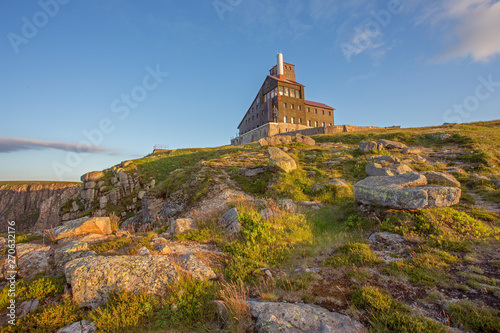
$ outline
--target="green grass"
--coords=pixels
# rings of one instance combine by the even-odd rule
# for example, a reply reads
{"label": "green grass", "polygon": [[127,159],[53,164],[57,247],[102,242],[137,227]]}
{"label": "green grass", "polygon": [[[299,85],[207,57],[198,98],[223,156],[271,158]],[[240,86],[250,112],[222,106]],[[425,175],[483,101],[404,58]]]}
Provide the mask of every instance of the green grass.
{"label": "green grass", "polygon": [[325,265],[331,267],[354,266],[366,266],[375,264],[380,263],[376,256],[367,244],[359,243],[347,243],[346,245],[342,246],[337,249],[338,254],[336,254],[330,257],[325,261]]}
{"label": "green grass", "polygon": [[355,290],[351,296],[351,301],[353,305],[360,309],[365,311],[371,326],[369,332],[404,332],[423,333],[448,332],[448,329],[443,325],[433,321],[425,317],[413,315],[409,307],[402,303],[394,300],[389,294],[375,287],[366,285]]}
{"label": "green grass", "polygon": [[210,228],[203,228],[198,229],[193,229],[181,234],[174,235],[174,239],[178,241],[195,241],[201,243],[212,241],[218,244],[222,243],[224,235],[224,232],[220,230],[214,230]]}
{"label": "green grass", "polygon": [[500,312],[496,309],[483,305],[478,305],[469,301],[461,301],[453,303],[449,303],[450,318],[455,325],[467,330],[472,330],[476,332],[495,333],[500,332]]}
{"label": "green grass", "polygon": [[126,247],[130,246],[132,242],[132,239],[128,237],[119,237],[121,238],[116,238],[103,241],[89,246],[89,250],[99,252],[105,252],[113,250],[119,250]]}

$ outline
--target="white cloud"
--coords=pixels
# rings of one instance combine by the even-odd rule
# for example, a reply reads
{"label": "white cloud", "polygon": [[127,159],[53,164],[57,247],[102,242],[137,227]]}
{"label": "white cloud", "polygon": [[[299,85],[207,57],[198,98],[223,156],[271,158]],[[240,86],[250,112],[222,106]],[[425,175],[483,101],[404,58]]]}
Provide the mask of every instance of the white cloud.
{"label": "white cloud", "polygon": [[[479,61],[486,62],[500,53],[500,2],[497,0],[443,0],[440,10],[435,10],[429,15],[423,16],[419,22],[424,18],[434,24],[440,25],[450,25],[453,32],[452,37],[447,48],[438,58],[439,61],[447,61],[456,58],[471,57],[475,61]],[[446,33],[443,37],[447,38]]]}
{"label": "white cloud", "polygon": [[54,142],[20,138],[0,137],[0,153],[7,153],[24,150],[38,149],[50,149],[50,148],[59,150],[75,152],[85,153],[89,153],[106,154],[115,155],[117,154],[114,150],[103,148],[96,146],[91,146],[82,144],[78,144],[61,142]]}

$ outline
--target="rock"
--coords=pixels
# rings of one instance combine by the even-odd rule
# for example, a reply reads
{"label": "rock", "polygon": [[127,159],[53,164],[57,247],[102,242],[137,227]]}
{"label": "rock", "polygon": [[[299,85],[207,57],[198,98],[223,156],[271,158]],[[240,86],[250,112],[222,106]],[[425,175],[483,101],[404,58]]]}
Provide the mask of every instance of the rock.
{"label": "rock", "polygon": [[131,237],[132,235],[131,236],[130,232],[123,230],[115,230],[114,232],[113,230],[113,235],[115,235],[117,237]]}
{"label": "rock", "polygon": [[317,158],[317,156],[313,154],[309,154],[311,155],[305,155],[306,158],[309,159],[313,160]]}
{"label": "rock", "polygon": [[454,136],[451,134],[441,134],[440,137],[440,141],[441,139],[443,141],[448,139]]}
{"label": "rock", "polygon": [[18,276],[29,279],[40,273],[46,273],[49,268],[49,261],[51,257],[52,253],[50,245],[49,246],[41,247],[22,255],[17,254],[18,258],[17,264],[18,268]]}
{"label": "rock", "polygon": [[349,187],[349,183],[346,180],[338,178],[334,178],[336,179],[331,179],[329,182],[330,185],[332,185],[340,187]]}
{"label": "rock", "polygon": [[107,205],[108,201],[108,198],[105,196],[103,196],[99,198],[99,201],[100,209],[105,209]]}
{"label": "rock", "polygon": [[53,229],[53,234],[56,240],[73,236],[92,233],[108,235],[112,233],[111,224],[109,217],[95,217],[93,218],[82,218],[66,222],[61,226]]}
{"label": "rock", "polygon": [[168,228],[166,232],[167,234],[174,235],[183,233],[193,229],[197,229],[197,227],[194,221],[190,218],[180,218],[182,219],[177,219],[174,221],[172,223]]}
{"label": "rock", "polygon": [[205,265],[202,261],[197,258],[192,254],[188,254],[181,256],[178,260],[179,265],[188,272],[193,275],[193,277],[197,279],[204,280],[217,277],[211,268]]}
{"label": "rock", "polygon": [[95,323],[90,321],[84,320],[77,322],[63,328],[59,329],[56,333],[92,333],[97,332],[97,327]]}
{"label": "rock", "polygon": [[381,155],[379,156],[372,156],[372,159],[379,163],[400,164],[400,159],[391,155]]}
{"label": "rock", "polygon": [[269,166],[274,169],[288,173],[296,169],[297,167],[295,160],[287,154],[279,149],[274,147],[268,148],[269,162]]}
{"label": "rock", "polygon": [[79,208],[78,204],[74,201],[72,203],[72,212],[75,212],[79,210]]}
{"label": "rock", "polygon": [[262,173],[266,170],[263,168],[257,168],[253,169],[250,169],[245,171],[244,175],[247,177],[254,177],[261,173]]}
{"label": "rock", "polygon": [[139,200],[142,200],[145,195],[146,195],[146,191],[139,191],[137,197]]}
{"label": "rock", "polygon": [[224,213],[222,217],[218,220],[218,225],[224,228],[226,233],[230,234],[234,234],[240,232],[241,230],[241,226],[238,217],[238,212],[236,208],[232,208]]}
{"label": "rock", "polygon": [[315,140],[310,137],[299,134],[296,135],[296,140],[298,143],[302,143],[302,144],[311,146],[315,146],[316,144]]}
{"label": "rock", "polygon": [[25,301],[19,305],[19,306],[16,310],[17,316],[19,319],[24,317],[28,314],[36,310],[39,306],[39,302],[38,297],[34,299]]}
{"label": "rock", "polygon": [[424,171],[426,172],[421,172],[427,179],[429,183],[437,183],[444,184],[452,186],[460,187],[462,185],[461,184],[453,175],[442,172],[428,171]]}
{"label": "rock", "polygon": [[158,243],[153,245],[154,249],[159,253],[157,254],[163,255],[167,255],[173,253],[172,249],[166,244]]}
{"label": "rock", "polygon": [[402,164],[390,165],[392,166],[384,167],[383,166],[377,163],[370,163],[366,165],[365,169],[368,175],[371,176],[394,176],[414,171],[411,168],[406,165]]}
{"label": "rock", "polygon": [[277,135],[270,137],[262,138],[258,141],[259,143],[262,147],[272,145],[270,146],[286,144],[291,144],[292,142],[292,137],[287,135]]}
{"label": "rock", "polygon": [[137,250],[137,255],[142,256],[150,256],[151,254],[148,248],[144,246]]}
{"label": "rock", "polygon": [[384,177],[369,177],[359,182],[354,185],[354,194],[357,201],[367,205],[384,206],[396,209],[417,209],[439,207],[450,206],[456,204],[460,199],[461,192],[459,188],[427,185],[427,180],[424,176],[412,172],[401,175]]}
{"label": "rock", "polygon": [[496,185],[494,186],[500,187],[500,179],[491,179],[491,183],[492,182]]}
{"label": "rock", "polygon": [[99,256],[95,257],[87,257],[73,260],[67,263],[65,267],[66,280],[71,284],[73,297],[80,307],[87,306],[95,308],[106,302],[109,291],[125,290],[130,292],[137,293],[142,291],[159,296],[164,295],[168,286],[178,281],[179,275],[169,258],[165,256]]}
{"label": "rock", "polygon": [[90,182],[87,182],[83,183],[84,189],[94,189],[96,186],[96,182],[88,181]]}
{"label": "rock", "polygon": [[369,242],[373,243],[397,244],[405,241],[404,237],[400,235],[387,232],[380,232],[372,234],[369,238]]}
{"label": "rock", "polygon": [[282,210],[293,213],[297,212],[298,208],[298,207],[294,202],[293,200],[289,199],[282,199],[277,201],[277,204]]}
{"label": "rock", "polygon": [[403,143],[395,141],[381,139],[377,141],[379,142],[377,143],[382,144],[383,148],[388,149],[403,149],[408,147]]}
{"label": "rock", "polygon": [[248,301],[252,315],[256,320],[256,328],[259,333],[271,333],[280,332],[297,333],[301,332],[318,333],[326,332],[351,333],[358,333],[364,331],[364,326],[360,323],[346,316],[335,312],[331,312],[324,308],[310,304],[297,304],[270,302],[264,302]]}
{"label": "rock", "polygon": [[167,199],[164,204],[161,210],[160,214],[161,216],[166,218],[167,217],[173,216],[180,212],[185,208],[185,204],[180,204],[170,199]]}
{"label": "rock", "polygon": [[303,201],[299,204],[307,208],[311,209],[315,209],[315,210],[319,209],[324,206],[322,203],[315,201]]}
{"label": "rock", "polygon": [[88,243],[74,243],[72,242],[67,245],[54,251],[54,259],[56,266],[56,273],[63,273],[66,263],[75,259],[90,256],[96,256],[96,251],[89,251]]}
{"label": "rock", "polygon": [[402,150],[402,153],[407,154],[418,154],[422,153],[422,150],[419,148],[409,147],[411,148],[406,148]]}
{"label": "rock", "polygon": [[358,150],[365,152],[368,152],[376,150],[382,150],[384,146],[374,141],[362,141],[364,142],[360,142]]}
{"label": "rock", "polygon": [[104,172],[100,171],[94,171],[85,174],[81,176],[81,181],[84,182],[89,182],[96,181],[100,179],[105,176]]}
{"label": "rock", "polygon": [[265,209],[260,211],[259,214],[264,220],[269,219],[276,218],[282,215],[282,214],[269,208],[267,208]]}
{"label": "rock", "polygon": [[315,192],[318,191],[320,191],[325,189],[327,188],[323,185],[316,184],[312,186],[311,185],[311,190]]}

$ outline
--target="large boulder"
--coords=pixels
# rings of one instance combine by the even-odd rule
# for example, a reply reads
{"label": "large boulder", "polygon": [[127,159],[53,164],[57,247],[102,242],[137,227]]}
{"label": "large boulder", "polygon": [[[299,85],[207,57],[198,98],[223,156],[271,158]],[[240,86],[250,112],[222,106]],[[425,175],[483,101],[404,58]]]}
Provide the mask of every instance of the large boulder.
{"label": "large boulder", "polygon": [[297,134],[296,137],[296,141],[297,143],[301,143],[305,145],[313,146],[317,145],[316,144],[315,140],[310,137],[299,134]]}
{"label": "large boulder", "polygon": [[359,182],[354,185],[354,194],[357,201],[365,204],[388,207],[396,209],[417,209],[439,207],[450,206],[459,202],[461,194],[460,188],[429,185],[427,185],[427,180],[425,176],[411,172],[402,175],[382,177],[369,177]]}
{"label": "large boulder", "polygon": [[74,242],[70,242],[70,243],[62,247],[55,250],[54,253],[54,260],[56,265],[56,269],[57,273],[63,273],[66,263],[75,259],[90,256],[95,256],[97,252],[89,250],[88,243]]}
{"label": "large boulder", "polygon": [[267,138],[262,138],[258,141],[259,143],[262,147],[272,145],[270,146],[279,145],[291,144],[292,142],[292,137],[288,135],[275,135],[277,136],[265,137]]}
{"label": "large boulder", "polygon": [[85,174],[81,176],[81,181],[84,182],[93,182],[100,179],[105,176],[104,172],[100,171],[94,171]]}
{"label": "large boulder", "polygon": [[90,218],[86,217],[75,220],[69,221],[58,227],[52,230],[52,236],[57,240],[69,237],[86,234],[101,234],[108,235],[112,233],[111,223],[109,217],[94,217]]}
{"label": "large boulder", "polygon": [[379,141],[378,139],[378,143],[382,145],[383,148],[388,149],[403,149],[407,148],[407,145],[403,143],[395,141],[380,139]]}
{"label": "large boulder", "polygon": [[426,171],[421,173],[422,174],[426,177],[429,183],[436,183],[443,184],[451,186],[460,187],[461,183],[452,175],[447,173],[441,172],[430,171]]}
{"label": "large boulder", "polygon": [[177,219],[171,223],[166,232],[167,234],[172,235],[180,234],[188,231],[192,229],[196,229],[197,227],[195,221],[190,218],[179,218],[181,219]]}
{"label": "large boulder", "polygon": [[383,145],[378,143],[374,141],[361,141],[359,145],[359,150],[364,152],[368,152],[376,150],[381,150],[383,149]]}
{"label": "large boulder", "polygon": [[49,268],[49,262],[52,254],[52,250],[50,246],[44,246],[19,257],[17,264],[19,269],[18,274],[19,277],[27,278],[31,278],[40,273],[46,273]]}
{"label": "large boulder", "polygon": [[318,333],[324,332],[353,333],[363,332],[365,329],[362,324],[344,315],[335,312],[331,312],[324,308],[315,305],[307,304],[296,304],[286,303],[249,301],[248,304],[251,310],[252,315],[256,320],[256,328],[259,333],[271,333],[280,332],[297,333],[301,332]]}
{"label": "large boulder", "polygon": [[179,275],[175,267],[171,262],[169,258],[165,256],[112,256],[108,257],[98,256],[96,257],[88,257],[76,259],[67,263],[65,267],[65,273],[67,281],[71,284],[73,297],[76,302],[82,307],[91,307],[96,308],[100,305],[105,303],[109,292],[114,291],[124,290],[135,293],[143,291],[155,295],[164,295],[168,286],[178,281]]}
{"label": "large boulder", "polygon": [[225,232],[229,234],[233,234],[237,233],[241,231],[241,226],[238,217],[238,212],[236,208],[232,208],[224,213],[222,217],[218,220],[218,225],[224,228]]}
{"label": "large boulder", "polygon": [[273,147],[268,148],[269,162],[269,167],[281,171],[288,173],[296,169],[297,167],[295,160],[280,149]]}
{"label": "large boulder", "polygon": [[392,165],[385,167],[378,163],[370,163],[366,165],[365,170],[369,176],[393,176],[407,173],[413,171],[409,166],[402,164],[398,164]]}

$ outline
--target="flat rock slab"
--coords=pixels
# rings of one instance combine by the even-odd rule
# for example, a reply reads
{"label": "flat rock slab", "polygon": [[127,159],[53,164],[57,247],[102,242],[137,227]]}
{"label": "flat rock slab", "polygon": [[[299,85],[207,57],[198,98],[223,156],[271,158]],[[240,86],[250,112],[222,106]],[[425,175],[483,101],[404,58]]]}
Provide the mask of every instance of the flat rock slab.
{"label": "flat rock slab", "polygon": [[378,143],[374,141],[361,141],[359,145],[359,150],[365,152],[369,152],[375,150],[381,150],[383,149],[383,145]]}
{"label": "flat rock slab", "polygon": [[427,178],[428,182],[433,183],[433,182],[440,183],[452,186],[460,187],[461,183],[452,175],[447,173],[441,172],[430,171],[426,171],[421,173],[423,175]]}
{"label": "flat rock slab", "polygon": [[143,291],[151,294],[160,296],[164,294],[168,286],[178,281],[179,275],[176,269],[169,258],[164,256],[125,256],[103,257],[100,256],[96,257],[87,257],[73,260],[67,263],[65,267],[66,280],[71,284],[73,297],[80,307],[89,307],[96,308],[106,302],[109,291],[115,291],[124,290],[135,293]]}
{"label": "flat rock slab", "polygon": [[425,176],[414,173],[408,173],[403,175],[384,177],[369,177],[361,181],[354,185],[354,195],[356,200],[364,204],[389,207],[396,209],[410,209],[415,210],[419,209],[450,206],[458,203],[461,196],[461,190],[455,187],[451,187],[431,185],[427,185],[427,180]]}
{"label": "flat rock slab", "polygon": [[370,163],[366,165],[365,170],[369,176],[392,176],[404,174],[413,171],[409,166],[402,164],[398,164],[392,165],[385,167],[378,163]]}
{"label": "flat rock slab", "polygon": [[95,217],[91,218],[82,218],[66,222],[61,226],[58,227],[53,230],[53,235],[56,240],[86,234],[99,234],[108,235],[112,233],[111,224],[109,217]]}
{"label": "flat rock slab", "polygon": [[81,320],[83,321],[76,322],[57,331],[56,333],[93,333],[97,331],[97,327],[95,323],[85,320]]}
{"label": "flat rock slab", "polygon": [[269,167],[276,170],[281,171],[288,173],[296,169],[297,167],[295,160],[286,153],[279,149],[275,147],[268,148],[269,162]]}
{"label": "flat rock slab", "polygon": [[381,139],[377,141],[379,142],[377,143],[382,144],[383,148],[388,149],[403,149],[407,148],[407,145],[403,143],[395,141]]}
{"label": "flat rock slab", "polygon": [[335,312],[331,312],[319,306],[307,304],[299,304],[249,301],[248,303],[251,309],[252,315],[256,319],[256,327],[259,333],[273,333],[277,332],[296,333],[302,332],[317,333],[323,332],[344,333],[356,333],[363,332],[365,329],[362,324],[344,315]]}

